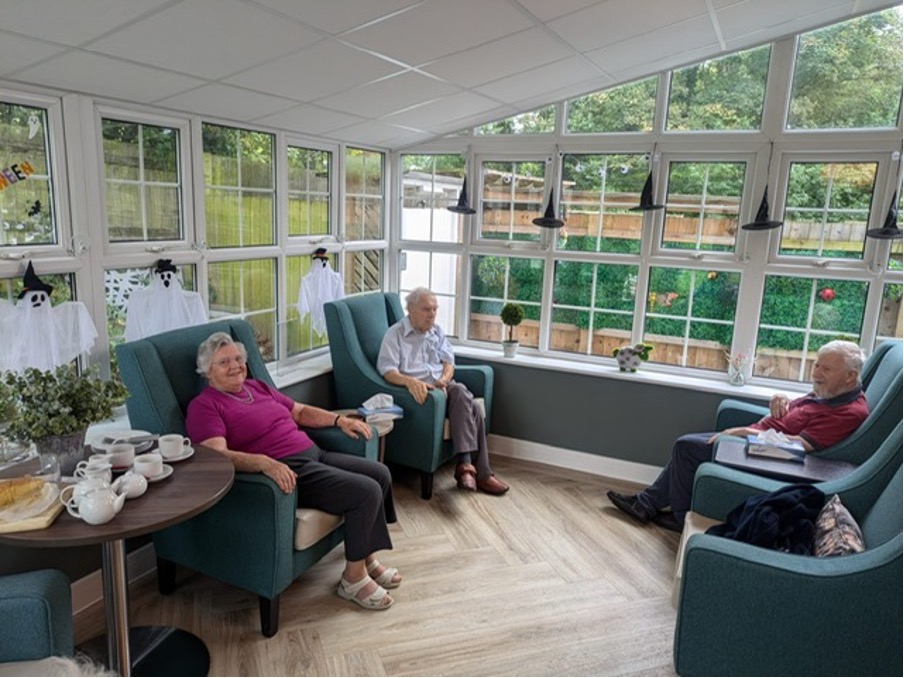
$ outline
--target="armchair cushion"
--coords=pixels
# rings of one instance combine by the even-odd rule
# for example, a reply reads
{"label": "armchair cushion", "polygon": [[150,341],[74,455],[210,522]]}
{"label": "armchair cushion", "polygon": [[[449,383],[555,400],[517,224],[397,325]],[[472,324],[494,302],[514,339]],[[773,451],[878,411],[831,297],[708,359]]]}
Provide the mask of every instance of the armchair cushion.
{"label": "armchair cushion", "polygon": [[859,526],[848,510],[842,503],[840,497],[836,494],[824,505],[816,519],[816,533],[814,537],[813,550],[814,555],[820,557],[845,555],[862,552],[864,548],[864,540]]}
{"label": "armchair cushion", "polygon": [[0,662],[35,660],[55,655],[71,656],[74,652],[73,645],[71,594],[69,579],[61,572],[56,570],[39,570],[31,572],[0,577],[0,617],[4,620],[0,627]]}

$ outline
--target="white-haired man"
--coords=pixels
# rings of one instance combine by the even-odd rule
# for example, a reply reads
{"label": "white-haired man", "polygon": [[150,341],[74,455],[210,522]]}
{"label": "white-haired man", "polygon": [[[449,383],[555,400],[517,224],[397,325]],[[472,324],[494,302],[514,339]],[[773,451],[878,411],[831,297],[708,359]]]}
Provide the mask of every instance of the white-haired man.
{"label": "white-haired man", "polygon": [[784,434],[790,439],[800,441],[808,453],[826,448],[846,438],[858,428],[868,415],[868,406],[859,380],[864,358],[861,348],[850,341],[835,340],[819,348],[812,372],[812,392],[793,401],[780,393],[770,399],[770,414],[750,426],[732,428],[716,433],[695,433],[681,436],[673,447],[670,460],[654,483],[635,496],[610,491],[606,494],[616,507],[643,523],[653,522],[668,529],[681,532],[690,503],[695,472],[702,463],[712,460],[715,440],[721,435],[744,436],[772,429]]}
{"label": "white-haired man", "polygon": [[407,388],[417,403],[424,404],[429,389],[440,389],[447,395],[447,408],[456,463],[455,477],[459,488],[470,491],[478,490],[494,495],[503,495],[510,487],[497,478],[490,467],[485,429],[484,415],[466,386],[453,380],[455,366],[453,350],[443,331],[436,323],[438,304],[435,294],[427,288],[417,287],[406,296],[407,317],[389,328],[383,340],[377,362],[377,369],[389,383]]}

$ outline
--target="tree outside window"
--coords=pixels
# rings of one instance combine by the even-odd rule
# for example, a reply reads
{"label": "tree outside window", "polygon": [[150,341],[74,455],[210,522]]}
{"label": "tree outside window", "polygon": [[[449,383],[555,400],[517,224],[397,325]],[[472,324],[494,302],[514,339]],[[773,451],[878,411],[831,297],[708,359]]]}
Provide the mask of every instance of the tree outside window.
{"label": "tree outside window", "polygon": [[211,320],[231,318],[242,318],[248,321],[253,327],[258,345],[265,360],[273,360],[277,357],[276,332],[276,277],[277,269],[275,259],[238,260],[208,263],[209,316]]}
{"label": "tree outside window", "polygon": [[567,102],[566,117],[566,133],[601,133],[648,132],[652,130],[658,81],[658,75],[646,79],[590,94]]}
{"label": "tree outside window", "polygon": [[475,128],[474,133],[478,135],[542,134],[554,132],[556,112],[555,106],[548,106],[543,108],[521,114]]}
{"label": "tree outside window", "polygon": [[498,316],[506,302],[517,302],[525,309],[525,320],[515,328],[515,338],[522,346],[537,347],[539,343],[539,329],[543,281],[544,261],[538,258],[520,258],[489,255],[476,255],[471,258],[471,288],[469,330],[469,339],[499,342],[504,339],[505,327]]}

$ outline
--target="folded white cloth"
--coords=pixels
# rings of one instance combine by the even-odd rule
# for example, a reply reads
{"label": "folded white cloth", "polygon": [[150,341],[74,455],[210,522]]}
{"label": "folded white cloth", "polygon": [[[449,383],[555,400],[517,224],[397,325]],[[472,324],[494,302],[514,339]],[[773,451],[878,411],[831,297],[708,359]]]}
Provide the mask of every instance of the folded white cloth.
{"label": "folded white cloth", "polygon": [[768,429],[768,430],[761,432],[757,435],[758,440],[764,443],[776,445],[787,444],[790,442],[789,438],[784,434],[773,429]]}

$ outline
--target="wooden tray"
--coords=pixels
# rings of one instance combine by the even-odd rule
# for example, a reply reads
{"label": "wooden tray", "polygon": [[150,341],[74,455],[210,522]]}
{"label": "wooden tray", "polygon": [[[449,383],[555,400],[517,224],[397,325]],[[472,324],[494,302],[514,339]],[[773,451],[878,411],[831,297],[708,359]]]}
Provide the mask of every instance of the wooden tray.
{"label": "wooden tray", "polygon": [[43,512],[30,518],[14,521],[0,521],[0,533],[9,533],[48,528],[64,508],[62,503],[57,499],[54,503]]}

